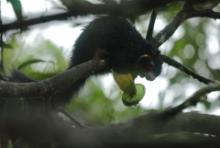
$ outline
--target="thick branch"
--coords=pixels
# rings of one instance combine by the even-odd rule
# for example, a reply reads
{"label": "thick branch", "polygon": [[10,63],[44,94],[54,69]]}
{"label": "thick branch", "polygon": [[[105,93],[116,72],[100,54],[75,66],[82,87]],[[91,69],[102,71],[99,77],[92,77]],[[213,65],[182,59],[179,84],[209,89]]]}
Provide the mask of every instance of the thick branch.
{"label": "thick branch", "polygon": [[[21,22],[16,21],[8,24],[3,24],[0,28],[0,32],[4,32],[13,29],[25,28],[25,27],[36,24],[43,23],[54,20],[64,20],[72,16],[79,16],[93,14],[97,14],[95,15],[102,14],[109,14],[127,17],[130,17],[140,15],[145,13],[153,8],[159,7],[171,2],[176,1],[180,1],[178,0],[154,0],[156,1],[148,0],[140,0],[124,1],[120,3],[115,5],[101,4],[93,4],[88,2],[75,0],[70,3],[73,3],[66,7],[70,10],[70,11],[59,14],[55,14],[47,16],[34,18],[26,20],[24,20]],[[65,4],[65,1],[62,2]]]}
{"label": "thick branch", "polygon": [[80,14],[82,12],[88,14],[110,14],[122,16],[127,17],[137,16],[143,14],[152,9],[158,7],[163,6],[169,3],[177,1],[182,1],[180,0],[154,0],[156,1],[148,0],[122,0],[118,5],[117,3],[109,4],[103,3],[105,4],[94,4],[80,0],[68,1],[70,0],[61,0],[65,6],[70,10],[68,11],[76,12]]}
{"label": "thick branch", "polygon": [[10,82],[0,81],[0,96],[3,97],[24,97],[29,96],[27,97],[40,96],[45,96],[45,94],[49,95],[55,91],[60,90],[67,88],[77,81],[84,78],[89,76],[105,67],[106,64],[105,61],[90,60],[90,61],[84,63],[74,67],[70,69],[59,75],[47,80],[35,82],[20,83]]}
{"label": "thick branch", "polygon": [[55,20],[64,20],[68,18],[68,17],[77,16],[77,15],[72,12],[64,12],[62,13],[49,15],[47,16],[42,16],[34,18],[32,18],[27,20],[23,20],[22,22],[15,21],[10,23],[1,25],[0,30],[0,32],[5,32],[9,30],[17,29],[21,28],[24,29],[22,28],[27,28],[29,26],[38,24],[43,23],[44,23]]}
{"label": "thick branch", "polygon": [[[133,147],[144,147],[148,146],[155,147],[171,146],[175,147],[179,147],[181,146],[176,144],[185,144],[188,146],[207,147],[207,144],[214,146],[218,143],[220,132],[219,123],[220,125],[220,118],[217,116],[194,113],[188,113],[180,114],[176,116],[170,120],[166,120],[162,119],[156,114],[152,113],[132,120],[132,121],[115,125],[108,126],[102,127],[80,128],[73,128],[69,125],[63,124],[64,123],[56,120],[58,119],[52,120],[47,118],[39,120],[39,118],[31,117],[32,120],[27,121],[22,124],[20,120],[16,125],[21,125],[16,128],[14,126],[13,131],[17,131],[18,136],[22,137],[26,140],[28,139],[30,143],[36,144],[35,146],[42,144],[49,143],[54,145],[54,147],[114,147],[122,147],[126,146]],[[41,128],[32,128],[40,126],[41,124]],[[206,132],[206,136],[204,135]],[[41,138],[34,138],[39,137]]]}
{"label": "thick branch", "polygon": [[[116,15],[125,17],[129,17],[138,16],[147,12],[150,10],[163,6],[169,3],[173,2],[184,1],[182,0],[131,0],[122,0],[122,2],[118,4],[111,5],[107,4],[93,4],[88,2],[76,0],[74,0],[73,2],[72,0],[72,5],[68,6],[69,11],[64,13],[56,14],[51,15],[42,17],[42,16],[25,20],[21,22],[16,21],[8,24],[2,24],[0,28],[0,32],[5,32],[9,30],[22,28],[26,28],[28,26],[51,21],[56,20],[64,20],[70,17],[75,16],[73,17],[79,16],[93,14],[99,15],[102,14]],[[191,0],[191,2],[195,3],[199,3],[204,2],[209,0]]]}

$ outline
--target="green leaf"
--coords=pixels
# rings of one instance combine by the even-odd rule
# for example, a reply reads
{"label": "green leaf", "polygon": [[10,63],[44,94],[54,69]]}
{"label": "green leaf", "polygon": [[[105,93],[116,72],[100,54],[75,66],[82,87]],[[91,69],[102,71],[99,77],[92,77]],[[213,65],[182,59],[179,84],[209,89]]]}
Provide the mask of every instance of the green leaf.
{"label": "green leaf", "polygon": [[57,75],[57,72],[45,72],[33,71],[29,70],[29,72],[27,69],[27,73],[26,71],[27,75],[31,76],[32,79],[37,80],[43,80],[51,77]]}
{"label": "green leaf", "polygon": [[145,89],[144,85],[140,84],[135,84],[136,92],[136,94],[132,96],[126,93],[123,93],[122,98],[122,102],[123,100],[124,105],[129,106],[135,105],[137,104],[141,101],[145,94]]}
{"label": "green leaf", "polygon": [[19,65],[17,69],[21,70],[22,69],[26,67],[31,65],[32,64],[43,62],[47,62],[46,61],[39,59],[31,59],[29,60],[28,60]]}
{"label": "green leaf", "polygon": [[22,19],[22,6],[20,0],[6,0],[11,3],[12,6],[18,20],[21,21]]}

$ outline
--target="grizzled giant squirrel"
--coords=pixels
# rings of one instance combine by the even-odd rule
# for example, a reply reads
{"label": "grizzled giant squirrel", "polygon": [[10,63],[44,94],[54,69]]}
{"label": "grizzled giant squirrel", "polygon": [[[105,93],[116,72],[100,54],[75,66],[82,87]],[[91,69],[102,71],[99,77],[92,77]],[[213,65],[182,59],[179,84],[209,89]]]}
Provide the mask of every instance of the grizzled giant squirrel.
{"label": "grizzled giant squirrel", "polygon": [[[70,62],[70,68],[94,58],[97,54],[101,58],[106,59],[108,63],[105,69],[95,74],[101,74],[113,71],[120,73],[125,73],[130,72],[135,77],[139,75],[149,80],[152,80],[159,75],[161,71],[162,63],[159,50],[153,46],[146,40],[142,37],[138,31],[133,27],[131,23],[125,19],[120,17],[112,16],[105,16],[96,19],[89,24],[84,30],[76,41],[74,47],[73,53]],[[87,78],[82,79],[84,80],[80,80],[75,83],[68,89],[50,96],[52,102],[59,103],[65,103],[69,101],[73,94],[79,91],[79,90],[84,84]],[[17,81],[32,81],[21,75],[17,79],[15,75],[11,78]]]}

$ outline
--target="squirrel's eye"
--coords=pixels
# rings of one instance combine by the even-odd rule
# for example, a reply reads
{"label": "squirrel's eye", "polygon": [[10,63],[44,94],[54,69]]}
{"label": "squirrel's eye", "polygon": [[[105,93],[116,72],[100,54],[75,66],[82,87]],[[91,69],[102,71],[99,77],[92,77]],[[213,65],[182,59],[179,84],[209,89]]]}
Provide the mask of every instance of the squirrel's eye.
{"label": "squirrel's eye", "polygon": [[149,62],[151,58],[152,57],[147,54],[143,54],[145,55],[142,55],[138,58],[137,63],[148,62]]}

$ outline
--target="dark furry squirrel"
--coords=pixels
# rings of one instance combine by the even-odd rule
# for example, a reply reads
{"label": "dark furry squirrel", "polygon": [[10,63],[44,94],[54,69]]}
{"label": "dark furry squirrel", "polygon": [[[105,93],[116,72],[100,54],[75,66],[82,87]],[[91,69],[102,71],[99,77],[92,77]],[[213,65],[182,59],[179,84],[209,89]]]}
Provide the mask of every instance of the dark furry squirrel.
{"label": "dark furry squirrel", "polygon": [[[101,55],[99,58],[107,59],[108,63],[107,67],[102,71],[101,71],[96,74],[101,74],[109,72],[114,71],[121,73],[131,72],[133,76],[139,75],[149,80],[153,80],[155,78],[159,75],[161,71],[162,63],[159,50],[152,45],[142,37],[129,21],[123,18],[115,16],[103,16],[92,21],[84,30],[79,37],[75,43],[74,49],[69,68],[73,67],[77,65],[85,62],[93,58],[97,55]],[[74,93],[75,95],[84,84],[87,78],[86,78],[75,83],[68,89],[60,92],[51,96],[50,97],[53,103],[64,103],[68,102],[71,98]],[[12,75],[11,80],[19,82],[27,82],[32,80],[18,72],[14,72]]]}

